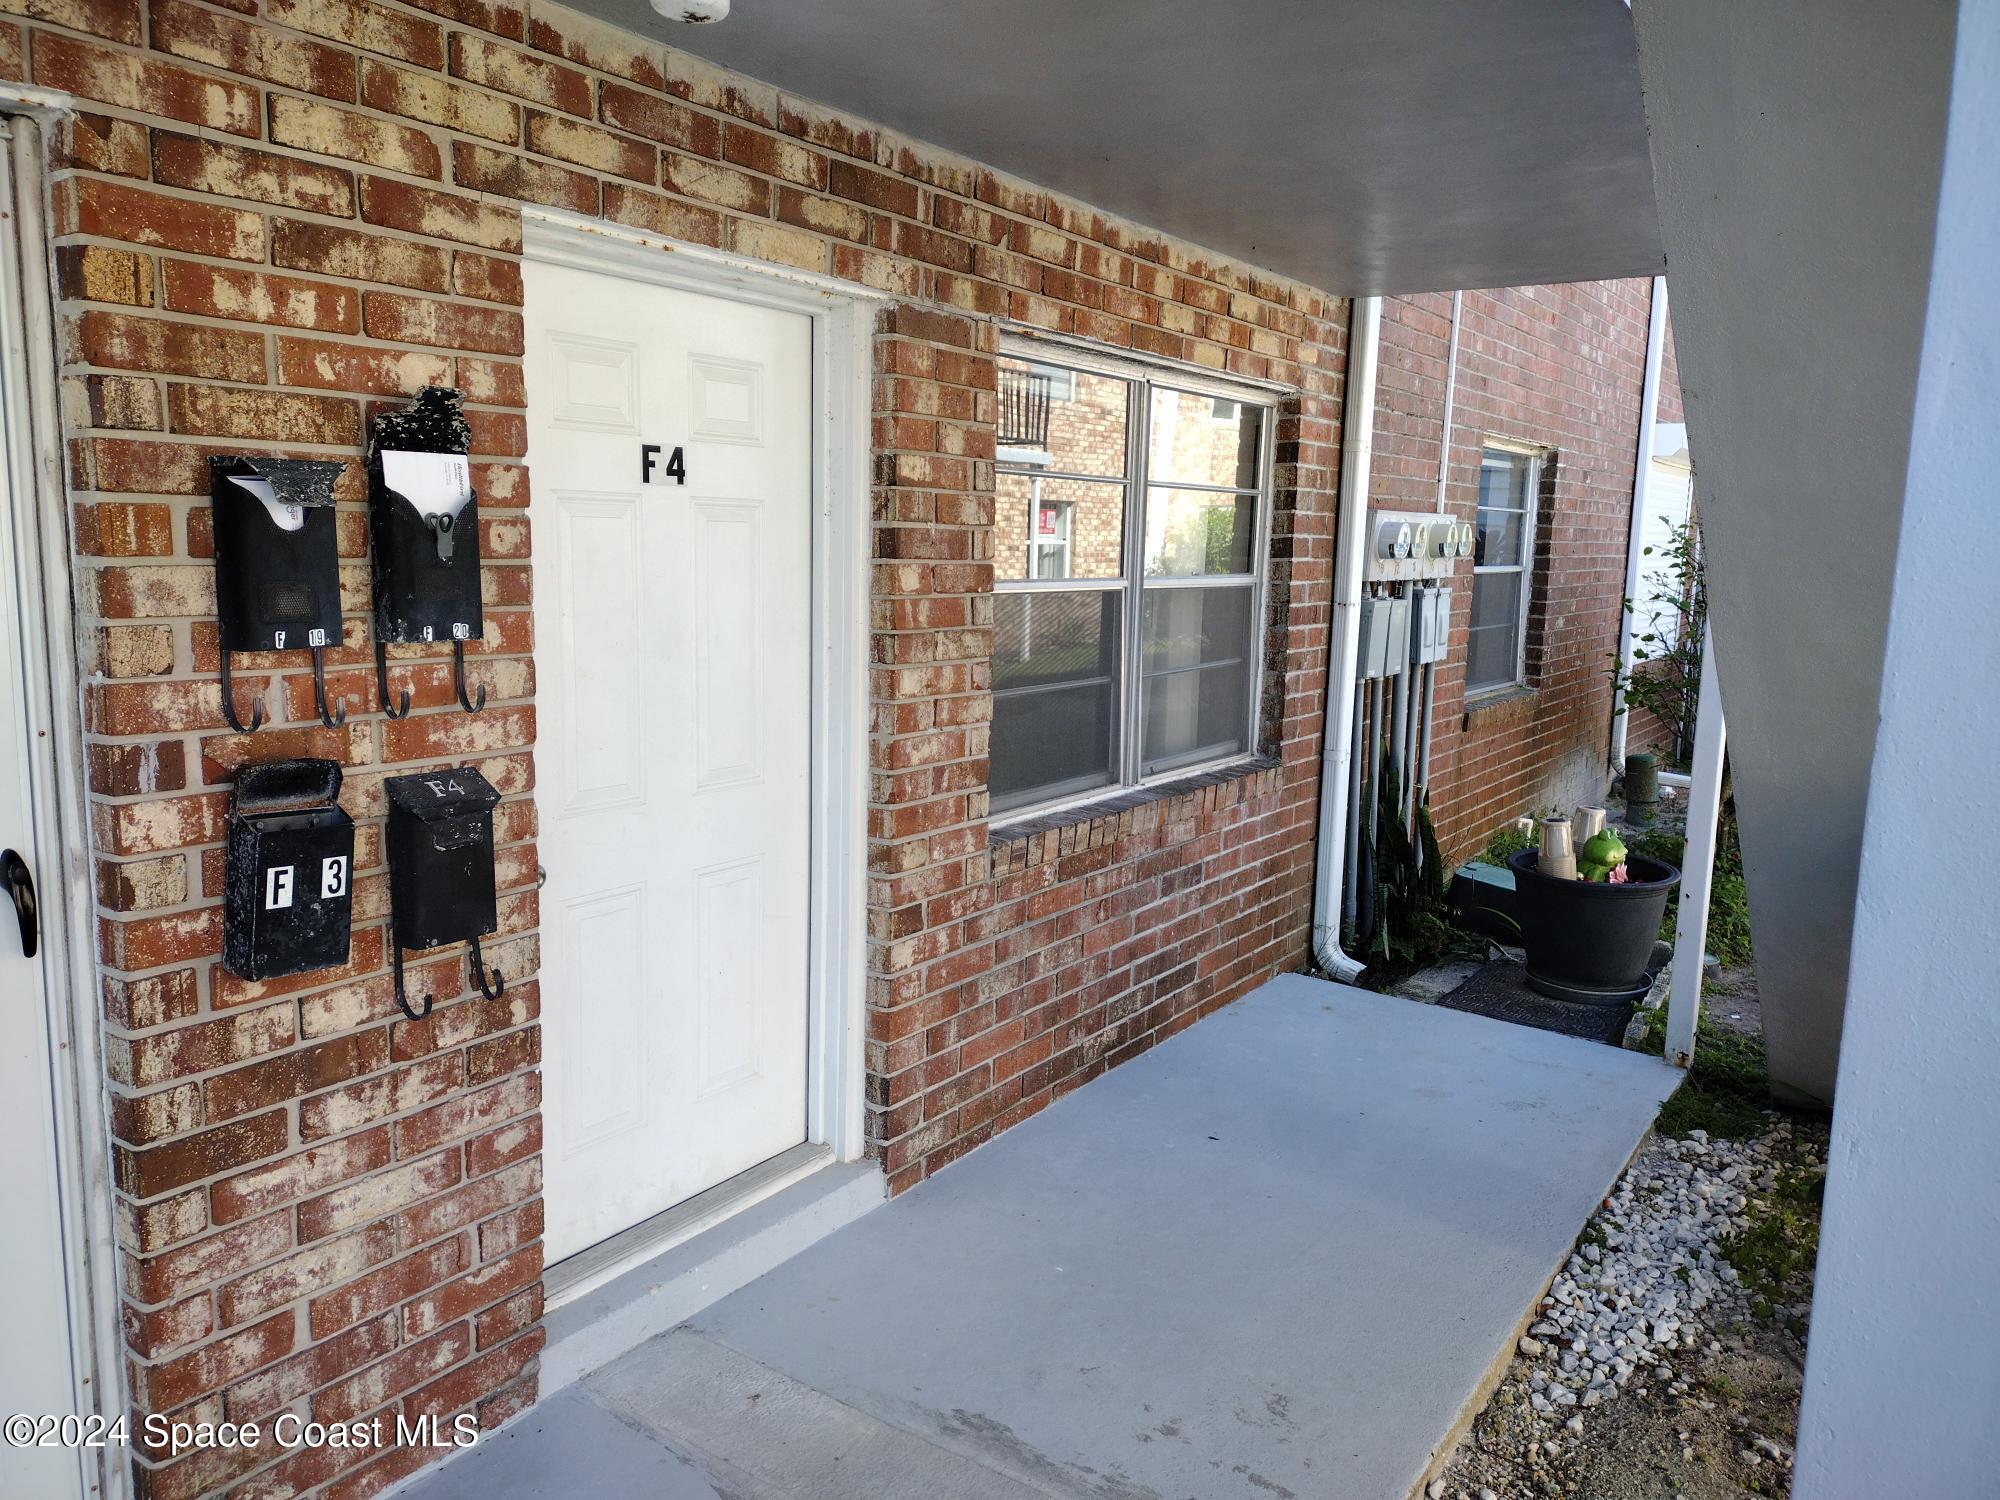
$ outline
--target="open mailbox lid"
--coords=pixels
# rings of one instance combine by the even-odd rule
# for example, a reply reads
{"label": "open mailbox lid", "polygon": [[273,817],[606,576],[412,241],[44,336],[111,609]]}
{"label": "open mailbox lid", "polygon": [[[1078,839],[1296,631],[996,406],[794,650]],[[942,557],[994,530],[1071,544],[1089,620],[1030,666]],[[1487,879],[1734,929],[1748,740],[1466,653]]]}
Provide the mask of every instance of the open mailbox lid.
{"label": "open mailbox lid", "polygon": [[306,816],[331,813],[345,819],[346,815],[336,806],[343,773],[338,761],[310,758],[246,765],[237,772],[234,783],[233,815],[263,820],[275,815]]}

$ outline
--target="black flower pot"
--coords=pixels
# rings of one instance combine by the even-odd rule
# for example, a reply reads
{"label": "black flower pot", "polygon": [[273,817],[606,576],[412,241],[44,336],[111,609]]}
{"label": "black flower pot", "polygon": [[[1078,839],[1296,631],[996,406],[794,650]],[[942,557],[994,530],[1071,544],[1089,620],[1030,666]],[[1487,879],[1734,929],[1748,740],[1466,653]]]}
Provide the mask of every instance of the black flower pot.
{"label": "black flower pot", "polygon": [[1553,998],[1603,1005],[1629,1005],[1644,997],[1651,982],[1646,966],[1680,870],[1663,862],[1636,856],[1627,859],[1629,882],[1614,884],[1555,878],[1539,873],[1534,849],[1512,854],[1508,862],[1516,880],[1516,901],[1526,954],[1527,980],[1533,990]]}

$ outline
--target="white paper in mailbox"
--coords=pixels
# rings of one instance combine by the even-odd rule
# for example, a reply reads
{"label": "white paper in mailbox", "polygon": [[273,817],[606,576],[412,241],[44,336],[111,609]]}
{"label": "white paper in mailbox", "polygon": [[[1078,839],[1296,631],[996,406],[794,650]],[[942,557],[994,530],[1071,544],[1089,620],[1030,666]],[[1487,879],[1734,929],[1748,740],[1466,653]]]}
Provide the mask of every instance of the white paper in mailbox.
{"label": "white paper in mailbox", "polygon": [[305,507],[295,502],[279,499],[270,480],[260,476],[229,476],[232,482],[258,499],[278,526],[284,531],[297,531],[304,525]]}
{"label": "white paper in mailbox", "polygon": [[384,449],[381,455],[385,486],[407,499],[426,519],[439,516],[455,518],[472,496],[468,458],[463,454],[422,452]]}

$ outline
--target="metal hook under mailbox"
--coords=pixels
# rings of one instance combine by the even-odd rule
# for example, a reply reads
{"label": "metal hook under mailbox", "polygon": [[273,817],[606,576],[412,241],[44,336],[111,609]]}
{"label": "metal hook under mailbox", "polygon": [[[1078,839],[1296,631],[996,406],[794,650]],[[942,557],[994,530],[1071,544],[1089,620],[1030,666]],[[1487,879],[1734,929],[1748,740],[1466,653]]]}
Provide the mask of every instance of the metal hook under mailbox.
{"label": "metal hook under mailbox", "polygon": [[265,702],[261,695],[253,696],[253,710],[251,720],[247,726],[239,718],[235,708],[229,650],[222,650],[219,655],[220,671],[221,704],[224,716],[232,729],[239,733],[254,733],[265,723]]}
{"label": "metal hook under mailbox", "polygon": [[408,689],[403,689],[400,694],[400,704],[395,707],[391,706],[385,641],[378,636],[374,645],[376,665],[377,684],[383,713],[391,721],[400,720],[408,716],[411,704],[411,696]]}
{"label": "metal hook under mailbox", "polygon": [[504,976],[497,967],[488,972],[481,950],[479,937],[475,936],[470,939],[470,950],[468,961],[471,979],[482,995],[490,1001],[498,1000],[504,995],[506,986]]}
{"label": "metal hook under mailbox", "polygon": [[391,927],[389,938],[393,957],[394,997],[397,1005],[408,1018],[414,1021],[424,1019],[430,1014],[434,1004],[434,996],[428,993],[424,995],[421,1010],[412,1007],[408,1001],[405,988],[403,950]]}
{"label": "metal hook under mailbox", "polygon": [[346,705],[344,699],[331,714],[328,710],[324,663],[325,647],[312,647],[311,654],[315,693],[315,706],[322,724],[329,729],[338,729],[344,724],[346,716]]}
{"label": "metal hook under mailbox", "polygon": [[461,639],[453,639],[454,659],[454,683],[458,699],[465,712],[476,713],[482,711],[487,701],[487,686],[482,683],[479,687],[475,698],[469,695],[465,669],[465,642]]}

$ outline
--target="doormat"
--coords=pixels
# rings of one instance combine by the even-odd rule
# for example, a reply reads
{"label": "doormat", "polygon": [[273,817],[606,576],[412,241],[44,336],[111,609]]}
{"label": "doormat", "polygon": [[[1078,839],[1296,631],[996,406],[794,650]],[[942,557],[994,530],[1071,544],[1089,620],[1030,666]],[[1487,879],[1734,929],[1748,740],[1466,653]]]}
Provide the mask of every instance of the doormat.
{"label": "doormat", "polygon": [[1506,960],[1490,961],[1435,1003],[1443,1007],[1611,1045],[1620,1045],[1632,1009],[1627,1005],[1601,1006],[1558,1000],[1541,995],[1527,985],[1523,964]]}

